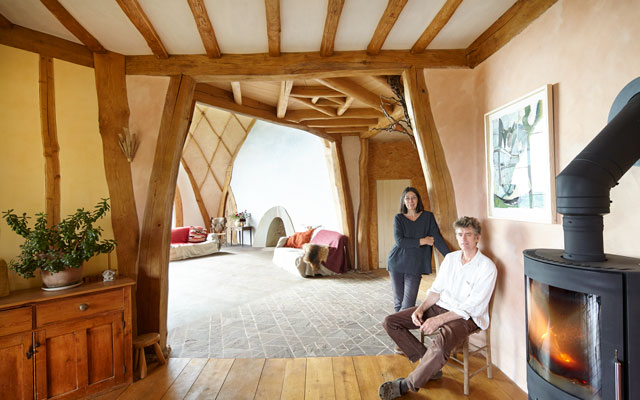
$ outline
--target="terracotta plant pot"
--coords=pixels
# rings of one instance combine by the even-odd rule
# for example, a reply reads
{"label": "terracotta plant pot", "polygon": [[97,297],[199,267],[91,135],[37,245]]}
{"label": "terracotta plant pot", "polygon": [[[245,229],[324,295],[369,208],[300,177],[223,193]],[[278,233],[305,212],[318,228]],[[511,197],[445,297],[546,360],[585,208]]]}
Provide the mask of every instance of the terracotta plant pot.
{"label": "terracotta plant pot", "polygon": [[62,271],[56,273],[52,273],[47,271],[41,271],[41,276],[44,286],[48,288],[54,288],[68,286],[82,281],[83,265],[78,268],[70,268],[68,267]]}

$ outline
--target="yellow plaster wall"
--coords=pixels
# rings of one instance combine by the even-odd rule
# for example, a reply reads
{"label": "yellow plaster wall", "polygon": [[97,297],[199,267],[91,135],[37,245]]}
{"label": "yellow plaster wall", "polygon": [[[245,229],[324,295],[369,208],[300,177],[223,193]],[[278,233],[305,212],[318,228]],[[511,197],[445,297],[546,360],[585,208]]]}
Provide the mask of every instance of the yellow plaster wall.
{"label": "yellow plaster wall", "polygon": [[[11,209],[20,214],[24,212],[31,215],[44,210],[45,206],[44,187],[44,163],[42,142],[40,130],[39,97],[39,55],[6,46],[0,45],[0,94],[0,138],[0,211]],[[19,245],[23,242],[22,238],[11,230],[3,219],[0,223],[0,258],[8,261],[19,254]],[[9,271],[10,291],[39,285],[39,279],[26,280]]]}
{"label": "yellow plaster wall", "polygon": [[[18,215],[24,212],[31,215],[45,210],[45,164],[42,141],[39,104],[39,55],[10,47],[0,45],[0,109],[0,212],[13,208]],[[61,213],[63,217],[73,212],[78,208],[92,209],[101,197],[108,197],[102,150],[102,143],[98,127],[98,112],[94,70],[54,59],[55,98],[61,181]],[[3,219],[0,223],[0,258],[8,261],[19,255],[22,238],[13,232]],[[27,280],[9,271],[10,291],[41,286],[40,277]],[[108,261],[106,255],[100,255],[85,263],[84,275],[96,275],[106,268]],[[105,238],[114,238],[109,214],[101,224]],[[112,268],[118,268],[114,253],[111,257]]]}
{"label": "yellow plaster wall", "polygon": [[[54,59],[55,95],[58,141],[60,146],[61,200],[61,217],[72,213],[78,208],[92,209],[99,200],[109,196],[104,167],[102,144],[98,122],[98,109],[94,70],[90,68]],[[98,274],[107,268],[108,256],[103,254],[95,257],[84,264],[84,276]],[[99,224],[104,230],[103,238],[114,239],[110,212]],[[116,269],[117,258],[115,252],[111,256],[112,269]]]}

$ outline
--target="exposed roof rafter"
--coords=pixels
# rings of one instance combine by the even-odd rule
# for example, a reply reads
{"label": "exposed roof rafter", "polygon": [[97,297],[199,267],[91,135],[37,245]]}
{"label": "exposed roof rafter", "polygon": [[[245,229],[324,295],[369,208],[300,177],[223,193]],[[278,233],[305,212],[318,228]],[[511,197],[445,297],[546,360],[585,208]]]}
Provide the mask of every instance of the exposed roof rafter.
{"label": "exposed roof rafter", "polygon": [[377,27],[367,48],[367,54],[374,55],[379,53],[387,37],[397,20],[408,0],[389,0],[386,8],[378,23]]}
{"label": "exposed roof rafter", "polygon": [[98,40],[87,31],[57,0],[40,0],[43,5],[58,19],[62,25],[66,28],[79,40],[93,52],[100,53],[105,53],[106,49],[100,44]]}
{"label": "exposed roof rafter", "polygon": [[141,34],[156,57],[162,59],[168,59],[168,53],[154,28],[137,0],[116,0],[129,19]]}
{"label": "exposed roof rafter", "polygon": [[208,57],[217,58],[221,56],[221,53],[211,21],[209,17],[203,0],[187,0],[193,15],[201,39]]}
{"label": "exposed roof rafter", "polygon": [[280,12],[280,0],[265,0],[266,17],[269,54],[270,56],[275,57],[280,56],[281,29]]}
{"label": "exposed roof rafter", "polygon": [[443,28],[453,15],[462,1],[463,0],[447,0],[443,6],[413,46],[410,51],[414,54],[423,52]]}
{"label": "exposed roof rafter", "polygon": [[331,56],[334,50],[334,46],[337,29],[345,0],[328,0],[327,15],[325,21],[323,36],[321,44],[320,54],[324,57]]}

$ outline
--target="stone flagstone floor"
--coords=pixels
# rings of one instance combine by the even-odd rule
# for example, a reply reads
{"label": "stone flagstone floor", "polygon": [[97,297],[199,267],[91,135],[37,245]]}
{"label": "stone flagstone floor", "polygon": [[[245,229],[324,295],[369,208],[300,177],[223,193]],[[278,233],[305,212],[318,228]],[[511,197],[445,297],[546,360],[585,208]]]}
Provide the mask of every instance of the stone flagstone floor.
{"label": "stone flagstone floor", "polygon": [[394,309],[389,278],[384,271],[364,274],[352,272],[342,275],[304,279],[282,270],[271,263],[272,249],[237,247],[223,247],[223,252],[207,257],[170,263],[169,294],[168,343],[172,350],[169,357],[214,358],[280,358],[326,356],[346,356],[392,354],[393,343],[381,326],[382,319]]}

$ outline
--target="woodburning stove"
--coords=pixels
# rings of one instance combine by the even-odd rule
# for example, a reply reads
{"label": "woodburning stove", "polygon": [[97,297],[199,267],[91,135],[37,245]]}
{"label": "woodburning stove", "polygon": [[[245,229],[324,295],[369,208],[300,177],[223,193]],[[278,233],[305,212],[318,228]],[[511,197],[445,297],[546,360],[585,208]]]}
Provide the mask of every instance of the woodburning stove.
{"label": "woodburning stove", "polygon": [[640,399],[640,259],[603,253],[603,215],[610,211],[610,190],[624,174],[640,157],[640,77],[624,88],[615,100],[607,125],[593,140],[556,178],[556,202],[558,213],[563,214],[564,250],[546,249],[530,249],[524,251],[527,347],[527,378],[529,399],[540,400],[568,399],[629,400]]}

